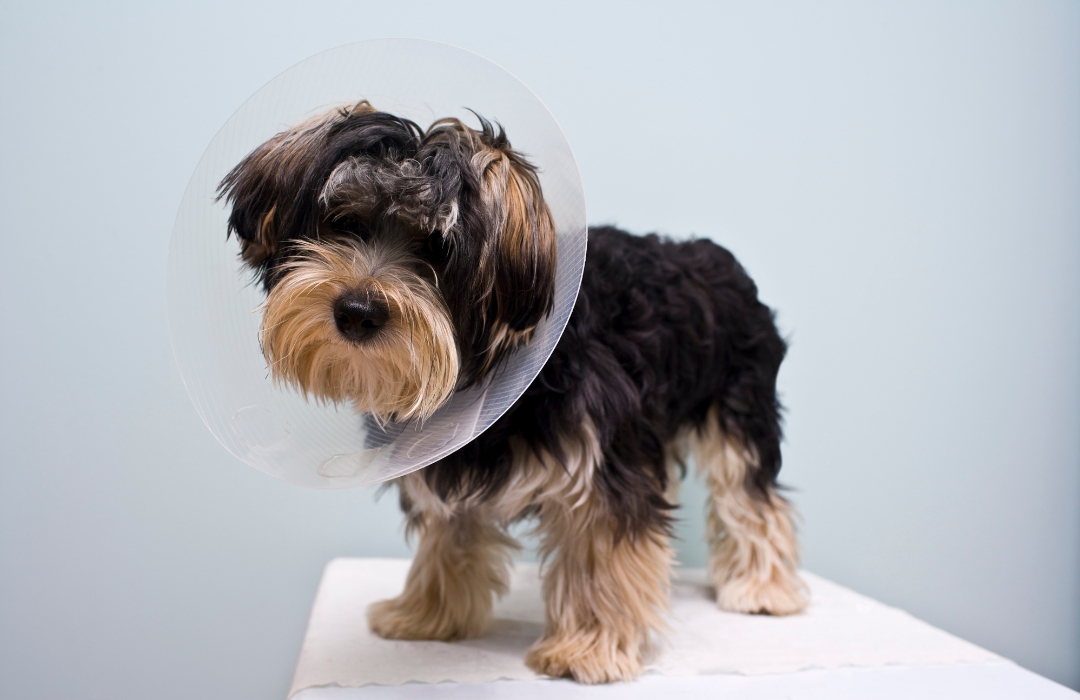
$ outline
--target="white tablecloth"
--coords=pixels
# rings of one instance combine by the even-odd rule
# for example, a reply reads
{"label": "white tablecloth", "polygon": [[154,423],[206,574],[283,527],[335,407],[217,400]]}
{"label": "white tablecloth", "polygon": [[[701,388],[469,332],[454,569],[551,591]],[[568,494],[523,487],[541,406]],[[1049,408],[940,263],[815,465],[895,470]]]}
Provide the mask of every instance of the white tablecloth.
{"label": "white tablecloth", "polygon": [[803,571],[813,599],[806,612],[788,618],[725,613],[716,607],[701,570],[681,569],[673,590],[670,631],[641,681],[598,688],[539,678],[523,664],[525,652],[543,630],[543,609],[537,565],[517,564],[509,594],[496,604],[492,627],[484,638],[449,643],[382,640],[370,632],[364,612],[371,603],[400,593],[409,564],[408,560],[374,559],[335,559],[328,564],[318,591],[290,693],[292,700],[348,700],[364,698],[557,697],[561,699],[603,697],[618,690],[618,697],[702,697],[710,695],[729,697],[966,697],[1014,697],[1078,699],[1079,695],[1022,669],[992,653],[931,626],[907,614]]}

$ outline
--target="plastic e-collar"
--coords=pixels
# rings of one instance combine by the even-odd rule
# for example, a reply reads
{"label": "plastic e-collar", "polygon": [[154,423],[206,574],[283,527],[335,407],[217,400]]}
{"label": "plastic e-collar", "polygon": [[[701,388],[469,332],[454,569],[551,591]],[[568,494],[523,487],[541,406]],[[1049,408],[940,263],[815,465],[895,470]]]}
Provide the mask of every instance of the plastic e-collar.
{"label": "plastic e-collar", "polygon": [[[235,456],[260,471],[292,483],[319,488],[343,488],[386,481],[421,468],[458,449],[484,431],[518,399],[546,363],[566,325],[581,282],[587,239],[585,199],[576,162],[563,132],[542,102],[519,80],[495,64],[462,49],[423,40],[375,40],[346,45],[315,55],[277,76],[243,104],[213,139],[188,184],[173,231],[168,268],[168,303],[172,341],[181,375],[196,409],[217,439]],[[263,292],[240,262],[237,238],[226,238],[228,208],[216,199],[216,187],[231,168],[263,141],[309,116],[335,105],[367,99],[377,108],[412,120],[424,128],[438,118],[454,116],[475,125],[473,111],[504,126],[514,147],[538,167],[542,188],[557,228],[557,264],[554,309],[532,337],[483,388],[459,393],[424,422],[399,425],[385,434],[347,405],[322,405],[272,381],[258,341]]]}

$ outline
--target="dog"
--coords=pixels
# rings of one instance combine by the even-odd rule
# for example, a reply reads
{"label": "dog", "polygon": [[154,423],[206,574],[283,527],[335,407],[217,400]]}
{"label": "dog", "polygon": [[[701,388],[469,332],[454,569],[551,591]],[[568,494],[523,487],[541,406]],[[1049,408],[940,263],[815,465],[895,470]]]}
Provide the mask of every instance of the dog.
{"label": "dog", "polygon": [[[371,630],[388,639],[453,640],[483,635],[496,597],[507,592],[511,555],[519,546],[506,529],[523,518],[535,522],[543,563],[546,628],[525,659],[538,674],[594,683],[629,680],[639,675],[663,629],[673,563],[670,541],[678,486],[690,456],[708,483],[709,572],[720,609],[745,613],[792,614],[807,605],[807,589],[798,576],[793,511],[775,481],[781,464],[781,408],[774,383],[787,347],[748,275],[728,250],[706,240],[675,242],[655,235],[635,236],[607,226],[590,228],[584,276],[571,318],[549,361],[518,401],[484,433],[435,464],[396,479],[409,534],[419,538],[403,594],[368,609]],[[553,306],[557,236],[534,165],[512,147],[503,129],[478,116],[479,129],[453,118],[437,120],[427,129],[362,102],[316,115],[262,143],[225,176],[218,191],[231,207],[227,232],[240,240],[241,256],[267,293],[259,338],[273,378],[319,400],[350,403],[379,422],[424,420],[457,391],[481,385],[513,351],[524,345]]]}

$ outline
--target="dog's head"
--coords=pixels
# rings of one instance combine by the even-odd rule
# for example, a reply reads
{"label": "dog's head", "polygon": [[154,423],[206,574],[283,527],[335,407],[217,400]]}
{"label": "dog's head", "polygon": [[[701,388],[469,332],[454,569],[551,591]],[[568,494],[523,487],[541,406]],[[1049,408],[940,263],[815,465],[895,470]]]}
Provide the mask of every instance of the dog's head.
{"label": "dog's head", "polygon": [[480,117],[478,131],[455,119],[440,119],[425,131],[413,122],[376,110],[366,102],[321,114],[271,138],[242,160],[223,180],[218,190],[232,206],[228,230],[240,238],[242,260],[256,272],[267,293],[260,340],[273,377],[324,401],[349,402],[380,420],[426,419],[457,390],[478,384],[513,348],[528,341],[534,328],[553,307],[556,233],[534,167],[511,147],[503,131]]}

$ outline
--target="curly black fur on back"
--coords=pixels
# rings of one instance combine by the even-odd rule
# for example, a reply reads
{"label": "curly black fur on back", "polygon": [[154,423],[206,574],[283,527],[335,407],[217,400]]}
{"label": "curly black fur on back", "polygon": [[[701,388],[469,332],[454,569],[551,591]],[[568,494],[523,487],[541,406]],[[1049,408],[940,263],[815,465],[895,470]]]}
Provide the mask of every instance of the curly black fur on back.
{"label": "curly black fur on back", "polygon": [[594,482],[625,534],[670,530],[670,505],[663,496],[668,480],[665,449],[682,427],[701,427],[715,405],[724,432],[738,436],[759,458],[746,477],[749,492],[764,499],[780,468],[781,410],[774,385],[787,346],[776,330],[771,310],[758,300],[756,286],[730,252],[707,240],[675,242],[653,235],[637,237],[611,227],[591,228],[584,277],[572,318],[550,360],[526,392],[503,417],[470,444],[425,470],[426,482],[442,497],[471,493],[493,495],[507,484],[513,469],[509,438],[518,436],[535,449],[556,450],[562,436],[576,434],[588,416],[595,424],[604,458]]}

